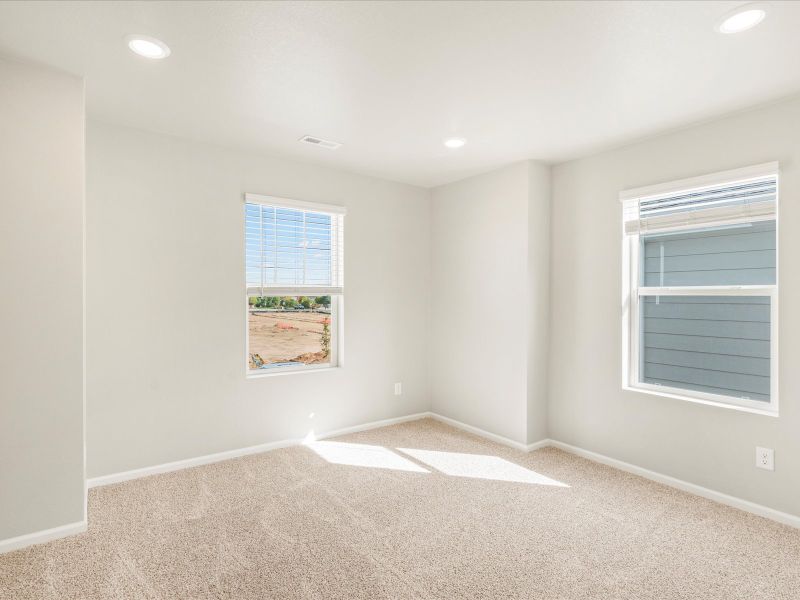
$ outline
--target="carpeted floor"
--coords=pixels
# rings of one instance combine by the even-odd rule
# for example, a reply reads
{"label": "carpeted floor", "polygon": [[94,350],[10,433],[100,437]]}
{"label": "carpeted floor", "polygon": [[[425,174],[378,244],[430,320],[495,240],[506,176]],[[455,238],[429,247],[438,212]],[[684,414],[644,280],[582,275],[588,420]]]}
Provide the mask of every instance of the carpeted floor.
{"label": "carpeted floor", "polygon": [[0,599],[140,599],[441,598],[693,600],[797,600],[800,596],[800,531],[548,448],[527,455],[427,419],[404,424],[91,490],[89,501],[89,532],[80,535],[0,556]]}

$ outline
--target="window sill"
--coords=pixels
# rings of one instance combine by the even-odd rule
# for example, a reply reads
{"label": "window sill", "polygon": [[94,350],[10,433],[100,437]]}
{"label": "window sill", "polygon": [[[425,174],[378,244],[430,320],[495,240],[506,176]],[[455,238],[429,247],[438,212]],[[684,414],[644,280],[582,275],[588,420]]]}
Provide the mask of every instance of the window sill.
{"label": "window sill", "polygon": [[277,376],[292,375],[327,372],[342,369],[341,365],[335,366],[303,367],[301,368],[276,370],[271,372],[253,372],[249,370],[246,373],[246,379],[258,379],[275,377]]}
{"label": "window sill", "polygon": [[723,408],[753,414],[772,417],[780,417],[777,408],[758,408],[745,406],[724,402],[690,396],[670,391],[670,387],[663,390],[640,386],[628,385],[622,385],[623,391],[628,391],[669,398],[681,400],[693,403]]}

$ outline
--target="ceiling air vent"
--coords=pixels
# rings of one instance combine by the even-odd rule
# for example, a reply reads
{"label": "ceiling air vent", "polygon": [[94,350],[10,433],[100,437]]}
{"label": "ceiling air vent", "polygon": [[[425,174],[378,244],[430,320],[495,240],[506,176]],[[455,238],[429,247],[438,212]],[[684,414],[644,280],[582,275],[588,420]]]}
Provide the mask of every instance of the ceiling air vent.
{"label": "ceiling air vent", "polygon": [[334,150],[339,148],[343,144],[336,142],[315,137],[307,135],[300,138],[300,142],[328,149]]}

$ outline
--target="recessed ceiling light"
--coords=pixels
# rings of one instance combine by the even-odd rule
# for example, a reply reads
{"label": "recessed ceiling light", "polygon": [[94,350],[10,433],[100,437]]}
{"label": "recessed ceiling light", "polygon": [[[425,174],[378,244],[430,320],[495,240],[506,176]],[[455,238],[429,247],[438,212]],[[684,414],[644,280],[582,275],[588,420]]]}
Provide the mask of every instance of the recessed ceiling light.
{"label": "recessed ceiling light", "polygon": [[725,14],[718,23],[717,30],[721,33],[727,34],[743,32],[754,27],[763,21],[766,15],[766,10],[761,3],[750,3],[739,7]]}
{"label": "recessed ceiling light", "polygon": [[443,143],[447,148],[454,149],[461,148],[466,144],[466,140],[462,138],[452,137],[454,138],[449,138],[445,139]]}
{"label": "recessed ceiling light", "polygon": [[135,34],[127,36],[126,39],[129,49],[135,53],[146,58],[153,59],[162,59],[168,57],[171,53],[169,47],[163,42],[157,39],[148,36]]}

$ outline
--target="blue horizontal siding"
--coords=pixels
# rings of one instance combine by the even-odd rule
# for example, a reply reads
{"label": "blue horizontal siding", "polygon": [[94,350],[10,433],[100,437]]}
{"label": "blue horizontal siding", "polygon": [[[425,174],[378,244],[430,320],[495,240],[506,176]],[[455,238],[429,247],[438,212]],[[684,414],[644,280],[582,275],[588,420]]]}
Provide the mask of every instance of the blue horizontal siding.
{"label": "blue horizontal siding", "polygon": [[768,401],[770,392],[770,297],[661,296],[641,298],[641,378],[643,382],[725,395]]}
{"label": "blue horizontal siding", "polygon": [[675,301],[676,296],[669,298],[660,298],[657,302],[656,298],[647,298],[643,305],[645,318],[697,319],[711,321],[729,321],[770,323],[770,305],[766,303],[722,303],[718,302],[708,303],[696,303],[691,301],[695,298],[685,297]]}
{"label": "blue horizontal siding", "polygon": [[758,230],[744,229],[716,233],[712,230],[690,234],[671,235],[657,234],[643,236],[646,246],[645,257],[659,257],[661,253],[660,247],[663,243],[665,256],[681,256],[714,253],[736,252],[769,249],[776,250],[774,222],[766,222],[771,224],[771,229],[764,229],[762,223]]}
{"label": "blue horizontal siding", "polygon": [[697,368],[721,372],[726,372],[769,377],[770,373],[769,358],[746,357],[724,354],[719,354],[655,348],[647,348],[647,361],[656,364]]}
{"label": "blue horizontal siding", "polygon": [[727,372],[717,372],[706,369],[683,367],[671,365],[663,365],[647,362],[645,366],[645,380],[652,379],[657,382],[668,381],[729,390],[728,395],[740,397],[750,397],[754,394],[761,396],[768,396],[770,387],[769,377],[739,374],[734,374]]}
{"label": "blue horizontal siding", "polygon": [[645,318],[644,333],[656,333],[679,334],[687,336],[719,337],[733,339],[745,339],[769,341],[770,337],[770,330],[769,323],[747,322],[728,322],[687,319],[671,319]]}
{"label": "blue horizontal siding", "polygon": [[774,221],[765,221],[742,227],[709,229],[678,234],[655,234],[642,236],[643,257],[642,280],[644,286],[771,285],[776,283],[776,229]]}
{"label": "blue horizontal siding", "polygon": [[[664,256],[664,271],[707,271],[736,269],[769,268],[774,268],[776,263],[776,251],[772,249],[762,249],[758,250],[684,255]],[[661,272],[661,262],[660,255],[646,257],[645,269],[647,273]]]}
{"label": "blue horizontal siding", "polygon": [[753,340],[699,336],[688,336],[676,334],[645,333],[643,339],[643,347],[655,349],[680,350],[695,353],[703,353],[741,357],[770,358],[770,340]]}

